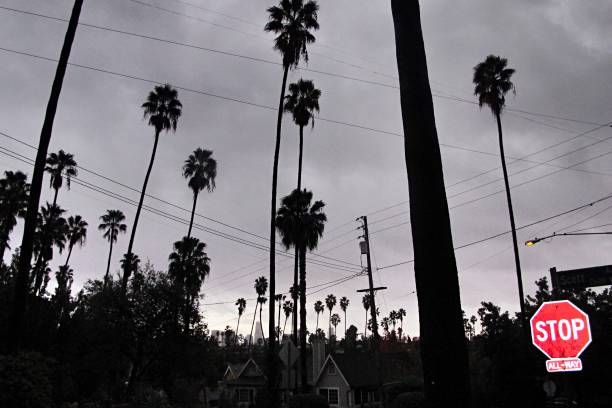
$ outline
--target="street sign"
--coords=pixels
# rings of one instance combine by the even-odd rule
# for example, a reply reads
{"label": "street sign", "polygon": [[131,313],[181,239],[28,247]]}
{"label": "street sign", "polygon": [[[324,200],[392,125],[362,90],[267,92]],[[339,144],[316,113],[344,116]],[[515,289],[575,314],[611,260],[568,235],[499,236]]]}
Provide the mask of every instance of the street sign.
{"label": "street sign", "polygon": [[564,290],[582,288],[602,286],[612,285],[612,265],[601,266],[561,271],[557,271],[555,267],[551,269],[551,275],[553,287],[558,290]]}
{"label": "street sign", "polygon": [[547,372],[582,371],[582,362],[578,357],[592,341],[588,315],[581,310],[568,300],[544,302],[530,320],[532,343],[550,359],[546,363]]}

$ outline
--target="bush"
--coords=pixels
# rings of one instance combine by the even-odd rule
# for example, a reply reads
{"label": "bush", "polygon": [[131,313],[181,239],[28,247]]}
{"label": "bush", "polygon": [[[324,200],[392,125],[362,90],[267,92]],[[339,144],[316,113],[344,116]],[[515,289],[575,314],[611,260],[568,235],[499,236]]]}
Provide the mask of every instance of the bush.
{"label": "bush", "polygon": [[405,392],[398,395],[393,401],[391,405],[392,408],[418,408],[425,407],[424,394],[420,392]]}
{"label": "bush", "polygon": [[308,394],[299,394],[292,397],[289,402],[289,408],[329,408],[327,400],[323,397],[318,395]]}
{"label": "bush", "polygon": [[23,408],[51,408],[53,401],[53,390],[50,378],[50,370],[51,360],[44,358],[40,353],[28,352],[9,356],[0,356],[0,399],[0,407]]}

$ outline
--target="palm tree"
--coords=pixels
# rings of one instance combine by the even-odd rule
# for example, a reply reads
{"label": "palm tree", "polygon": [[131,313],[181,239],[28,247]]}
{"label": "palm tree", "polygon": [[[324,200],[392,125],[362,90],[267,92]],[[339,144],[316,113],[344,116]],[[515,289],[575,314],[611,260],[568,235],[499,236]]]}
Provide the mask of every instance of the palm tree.
{"label": "palm tree", "polygon": [[328,328],[331,336],[331,319],[332,311],[335,306],[337,302],[336,296],[332,294],[330,294],[325,298],[325,303],[329,311],[329,324]]}
{"label": "palm tree", "polygon": [[324,307],[323,303],[319,300],[317,300],[314,304],[314,309],[317,316],[316,327],[315,334],[318,330],[319,320],[319,314],[323,312],[325,307]]}
{"label": "palm tree", "polygon": [[285,332],[287,321],[289,317],[293,312],[293,302],[288,300],[283,303],[283,311],[285,315],[285,320],[283,328],[283,335]]}
{"label": "palm tree", "polygon": [[47,159],[45,169],[50,175],[50,187],[55,190],[53,202],[54,206],[57,202],[57,198],[59,190],[63,184],[64,176],[66,179],[66,187],[70,189],[71,178],[77,176],[78,174],[77,164],[72,154],[64,152],[63,150],[59,150],[58,153],[51,153]]}
{"label": "palm tree", "polygon": [[236,342],[238,339],[238,335],[239,325],[241,317],[245,311],[247,302],[244,298],[240,298],[236,301],[235,305],[238,306],[238,320],[236,328]]}
{"label": "palm tree", "polygon": [[10,234],[17,223],[17,217],[25,218],[30,186],[27,182],[27,176],[21,172],[5,171],[5,177],[0,180],[0,264],[2,263],[5,249],[9,247]]}
{"label": "palm tree", "polygon": [[339,302],[340,307],[344,314],[345,331],[344,334],[346,337],[346,312],[348,307],[350,303],[349,299],[345,297],[342,297]]}
{"label": "palm tree", "polygon": [[397,315],[397,311],[393,310],[389,313],[389,321],[392,326],[393,326],[392,330],[395,331],[396,324],[398,319]]}
{"label": "palm tree", "polygon": [[198,148],[191,154],[190,154],[183,167],[183,176],[189,179],[188,186],[193,190],[193,204],[188,232],[187,237],[190,237],[192,229],[197,200],[199,193],[205,189],[211,193],[215,188],[215,180],[217,173],[217,162],[212,157],[213,151]]}
{"label": "palm tree", "polygon": [[[297,68],[301,59],[308,62],[307,45],[315,42],[315,38],[311,31],[318,30],[318,3],[313,0],[280,0],[277,6],[268,7],[269,20],[265,26],[265,31],[275,33],[274,48],[282,55],[283,76],[278,109],[273,167],[270,218],[270,252],[269,256],[270,274],[270,297],[275,297],[275,283],[276,227],[274,222],[276,218],[278,165],[280,149],[283,109],[288,73],[290,69]],[[277,378],[277,369],[275,361],[275,342],[270,340],[268,358],[271,369],[269,378]],[[274,313],[274,306],[272,301],[270,307],[269,326],[269,338],[273,337]],[[277,404],[277,393],[274,381],[270,381],[271,399],[275,407]]]}
{"label": "palm tree", "polygon": [[[260,306],[259,309],[259,318],[260,328],[264,345],[265,345],[266,341],[266,339],[263,328],[262,319],[262,310],[263,306],[267,301],[267,297],[263,296],[258,297],[258,302]],[[269,341],[273,341],[272,337],[271,339],[270,337]]]}
{"label": "palm tree", "polygon": [[37,254],[37,259],[33,270],[33,274],[32,278],[34,279],[33,293],[37,294],[41,291],[43,283],[47,270],[47,262],[53,258],[53,247],[56,246],[61,254],[65,247],[67,230],[67,226],[66,219],[62,217],[65,210],[61,209],[59,206],[47,203],[46,207],[41,207],[41,211],[38,219],[37,233],[34,247]]}
{"label": "palm tree", "polygon": [[66,259],[65,266],[68,266],[73,247],[78,244],[79,246],[83,246],[86,240],[88,223],[79,215],[68,217],[67,228],[68,254]]}
{"label": "palm tree", "polygon": [[389,317],[384,317],[381,321],[381,326],[382,326],[386,336],[387,335],[389,334],[389,327],[390,321]]}
{"label": "palm tree", "polygon": [[68,25],[54,78],[41,132],[32,178],[31,192],[28,203],[19,255],[18,270],[15,284],[13,304],[13,308],[10,318],[10,345],[13,350],[18,350],[24,338],[25,328],[25,322],[24,318],[29,287],[29,278],[34,241],[46,158],[52,133],[53,126],[63,82],[83,3],[83,0],[75,0]]}
{"label": "palm tree", "polygon": [[310,122],[314,128],[314,114],[319,111],[319,99],[321,95],[321,91],[315,88],[314,83],[310,80],[306,80],[300,79],[298,82],[289,84],[289,94],[285,98],[284,108],[285,112],[291,113],[295,124],[299,127],[299,152],[297,188],[301,190],[302,163],[303,151],[303,130]]}
{"label": "palm tree", "polygon": [[127,228],[123,221],[125,221],[125,217],[121,210],[107,210],[106,214],[105,214],[100,217],[101,223],[98,227],[98,230],[104,232],[103,237],[108,240],[110,245],[108,258],[106,271],[104,279],[105,287],[108,281],[113,248],[113,244],[117,241],[119,233],[125,233]]}
{"label": "palm tree", "polygon": [[205,252],[206,244],[193,237],[183,237],[183,239],[174,243],[174,250],[169,257],[170,262],[168,272],[170,277],[174,280],[177,293],[177,298],[182,302],[183,322],[185,332],[189,331],[192,318],[192,311],[204,280],[210,274],[210,260]]}
{"label": "palm tree", "polygon": [[368,318],[368,312],[370,308],[371,304],[370,300],[370,296],[369,294],[365,294],[362,299],[362,304],[365,310],[366,316],[366,320],[364,328],[364,336],[367,336]]}
{"label": "palm tree", "polygon": [[[420,17],[419,0],[391,0],[391,4],[395,33],[402,117],[404,132],[404,153],[409,184],[410,210],[415,275],[420,316],[421,354],[423,364],[424,390],[427,401],[433,405],[463,407],[469,405],[469,377],[468,356],[463,325],[458,277],[439,145]],[[450,365],[454,370],[447,370]]]}
{"label": "palm tree", "polygon": [[[323,211],[325,204],[321,201],[317,201],[311,204],[313,195],[311,191],[295,189],[290,195],[283,198],[276,219],[276,225],[282,238],[282,243],[285,248],[295,247],[300,255],[300,277],[299,281],[300,307],[300,346],[302,350],[306,350],[306,250],[311,251],[317,248],[319,239],[323,235],[325,223],[327,218]],[[303,391],[305,392],[307,387],[306,366],[306,352],[301,352],[300,357],[300,367]]]}
{"label": "palm tree", "polygon": [[401,308],[397,310],[397,318],[399,319],[400,323],[400,330],[399,328],[400,334],[400,341],[401,341],[403,334],[403,319],[406,315],[407,314],[405,309]]}
{"label": "palm tree", "polygon": [[125,253],[122,258],[120,262],[121,268],[124,270],[129,269],[130,273],[135,273],[137,270],[140,264],[140,259],[137,254],[131,253]]}
{"label": "palm tree", "polygon": [[474,67],[473,82],[475,86],[474,93],[478,97],[479,107],[488,106],[495,117],[497,124],[499,147],[509,215],[511,228],[519,295],[519,301],[524,332],[526,333],[527,326],[521,269],[513,208],[507,170],[504,150],[502,126],[501,121],[501,115],[505,107],[506,94],[511,91],[515,92],[515,87],[511,79],[516,70],[507,67],[508,63],[507,59],[493,55],[489,55],[485,60]]}
{"label": "palm tree", "polygon": [[[130,239],[127,252],[128,256],[132,254],[135,235],[148,183],[155,157],[160,134],[164,131],[176,131],[178,120],[182,113],[182,105],[178,98],[178,92],[168,84],[161,86],[155,86],[154,90],[148,94],[147,99],[142,105],[144,112],[144,118],[148,120],[148,124],[154,128],[154,143],[150,161],[142,188],[137,210],[132,227]],[[123,292],[125,293],[130,275],[132,270],[128,269],[124,269],[123,273],[122,286]]]}
{"label": "palm tree", "polygon": [[[340,322],[341,320],[338,314],[334,313],[330,318],[330,323],[334,328],[334,337],[338,338],[337,337],[337,326]],[[331,339],[331,330],[330,332],[330,341]]]}
{"label": "palm tree", "polygon": [[276,295],[275,296],[275,300],[278,304],[278,323],[276,327],[277,334],[276,334],[278,338],[280,342],[280,330],[281,310],[283,302],[286,298],[286,296],[282,294],[278,294]]}
{"label": "palm tree", "polygon": [[[253,330],[255,321],[257,314],[257,309],[262,297],[266,294],[268,287],[268,282],[264,275],[255,280],[254,288],[255,288],[257,295],[257,302],[255,308],[250,335],[249,344],[249,349],[251,345],[253,337]],[[260,319],[261,321],[261,316]]]}

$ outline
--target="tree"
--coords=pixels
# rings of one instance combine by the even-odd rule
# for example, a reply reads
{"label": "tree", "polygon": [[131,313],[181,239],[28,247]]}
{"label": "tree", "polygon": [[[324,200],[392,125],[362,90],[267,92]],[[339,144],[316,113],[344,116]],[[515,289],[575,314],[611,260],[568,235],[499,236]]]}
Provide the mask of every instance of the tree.
{"label": "tree", "polygon": [[489,107],[497,122],[498,138],[507,203],[511,229],[515,264],[519,295],[519,301],[525,335],[527,335],[527,318],[525,314],[525,304],[518,244],[517,239],[515,221],[504,150],[502,126],[501,121],[501,115],[505,107],[505,97],[507,93],[511,91],[515,92],[515,87],[511,80],[515,70],[507,67],[508,62],[506,58],[493,55],[489,55],[485,60],[474,67],[473,82],[475,86],[474,91],[474,95],[478,96],[478,103],[481,108],[485,105]]}
{"label": "tree", "polygon": [[397,314],[397,318],[399,319],[400,323],[400,327],[399,331],[400,333],[399,337],[400,341],[402,340],[403,330],[403,319],[406,315],[407,314],[405,309],[401,308],[399,308]]}
{"label": "tree", "polygon": [[[147,186],[155,158],[159,137],[162,132],[176,131],[178,120],[182,113],[182,105],[178,98],[178,91],[168,84],[157,86],[148,94],[147,99],[142,105],[144,112],[144,118],[148,120],[148,124],[154,128],[154,143],[149,164],[141,192],[139,202],[133,223],[127,252],[128,256],[132,255],[133,246],[138,223],[146,191]],[[123,273],[122,286],[124,293],[126,292],[128,280],[132,271],[129,269],[124,269]]]}
{"label": "tree", "polygon": [[344,314],[345,331],[344,335],[346,336],[346,312],[348,307],[350,303],[349,299],[343,296],[340,300],[339,303],[340,307]]}
{"label": "tree", "polygon": [[397,311],[393,310],[389,313],[389,321],[393,328],[392,330],[395,331],[396,324],[398,319],[397,315]]}
{"label": "tree", "polygon": [[286,296],[282,294],[278,294],[276,295],[275,296],[275,300],[278,304],[278,322],[276,327],[276,331],[277,331],[276,335],[279,341],[280,341],[280,337],[281,335],[280,330],[281,310],[283,302],[286,298]]}
{"label": "tree", "polygon": [[[269,20],[265,26],[265,31],[275,33],[274,47],[282,56],[283,75],[278,110],[273,167],[271,200],[270,219],[270,252],[269,256],[270,274],[270,295],[272,299],[275,295],[275,280],[276,230],[275,221],[277,205],[277,184],[283,110],[288,72],[290,69],[297,68],[301,59],[308,62],[307,45],[315,42],[315,38],[311,31],[318,30],[318,3],[313,0],[280,0],[278,6],[268,7]],[[275,341],[270,341],[269,346],[268,361],[271,368],[269,386],[274,407],[278,404],[278,400],[275,386],[278,379],[278,374],[275,359]],[[274,311],[274,305],[271,301],[269,315],[269,337],[273,339]]]}
{"label": "tree", "polygon": [[362,304],[365,310],[366,318],[364,329],[364,337],[367,336],[368,320],[368,312],[371,306],[370,298],[370,294],[365,294],[362,299]]}
{"label": "tree", "polygon": [[[249,349],[251,345],[253,337],[253,330],[255,321],[257,314],[257,309],[262,297],[266,294],[268,287],[268,282],[264,275],[255,280],[254,288],[256,292],[257,296],[257,302],[255,308],[250,335],[249,344]],[[261,321],[261,316],[260,319]]]}
{"label": "tree", "polygon": [[65,74],[81,11],[83,0],[75,0],[65,37],[52,86],[50,97],[47,105],[32,176],[31,187],[21,244],[19,263],[14,293],[13,308],[11,315],[11,348],[19,349],[23,340],[25,324],[24,318],[27,300],[29,278],[36,226],[46,158],[51,137],[53,125]]}
{"label": "tree", "polygon": [[190,154],[183,167],[183,176],[189,179],[188,186],[193,190],[193,203],[189,227],[187,237],[191,237],[191,233],[193,224],[197,201],[199,193],[205,189],[211,193],[215,188],[215,180],[217,173],[217,162],[212,157],[213,151],[198,148],[191,154]]}
{"label": "tree", "polygon": [[314,304],[314,310],[317,316],[317,320],[315,333],[316,332],[317,332],[319,328],[318,326],[319,324],[319,314],[323,312],[325,307],[324,307],[323,303],[319,300],[317,300]]}
{"label": "tree", "polygon": [[[300,275],[299,284],[300,306],[300,346],[302,350],[306,350],[306,250],[311,251],[317,248],[320,237],[323,235],[325,223],[327,218],[323,211],[325,204],[321,201],[312,202],[313,195],[311,191],[295,189],[290,195],[283,198],[276,219],[276,224],[282,239],[282,243],[285,248],[295,247],[300,255]],[[307,385],[306,368],[306,353],[302,352],[300,356],[300,368],[303,391],[306,392]]]}
{"label": "tree", "polygon": [[390,321],[389,317],[384,317],[381,321],[381,325],[385,333],[385,337],[389,335],[389,327]]}
{"label": "tree", "polygon": [[4,178],[0,179],[0,264],[2,264],[5,249],[9,248],[10,233],[17,224],[17,217],[25,218],[30,186],[27,182],[27,176],[21,172],[5,171]]}
{"label": "tree", "polygon": [[53,204],[57,204],[57,198],[59,190],[63,184],[64,176],[66,179],[66,187],[70,189],[71,178],[77,176],[78,174],[77,164],[74,158],[73,154],[67,153],[63,150],[59,150],[58,153],[51,153],[47,159],[45,169],[50,175],[50,186],[55,191],[54,195]]}
{"label": "tree", "polygon": [[33,291],[34,294],[42,294],[43,281],[46,275],[47,270],[47,264],[53,257],[53,246],[57,247],[60,253],[62,252],[65,247],[67,230],[67,226],[66,219],[62,217],[65,210],[61,209],[59,206],[47,203],[46,207],[42,207],[38,219],[37,231],[34,248],[37,258],[33,270],[32,280],[34,280]]}
{"label": "tree", "polygon": [[79,246],[83,246],[86,240],[88,223],[79,215],[74,216],[69,216],[67,224],[67,230],[68,252],[65,264],[66,268],[68,266],[73,247],[78,244]]}
{"label": "tree", "polygon": [[325,303],[329,311],[329,323],[328,327],[331,338],[331,319],[332,311],[335,306],[337,302],[336,296],[332,294],[330,294],[325,298]]}
{"label": "tree", "polygon": [[236,329],[236,340],[238,340],[239,326],[240,321],[241,317],[245,311],[247,302],[244,298],[240,298],[236,301],[235,305],[238,306],[238,319]]}
{"label": "tree", "polygon": [[[391,0],[392,13],[394,23],[404,137],[404,149],[409,188],[411,222],[415,277],[418,300],[425,396],[429,403],[444,406],[466,407],[469,403],[469,380],[468,357],[464,334],[458,277],[438,139],[421,24],[418,0]],[[450,365],[454,370],[447,370]]]}
{"label": "tree", "polygon": [[[263,328],[262,319],[262,310],[263,306],[267,301],[267,297],[263,296],[259,296],[261,297],[258,297],[259,309],[259,318],[260,328],[264,345],[265,345],[266,341],[266,339]],[[274,341],[273,338],[270,338],[269,341]]]}
{"label": "tree", "polygon": [[104,231],[103,238],[109,241],[109,252],[106,271],[104,278],[104,282],[106,287],[109,277],[111,260],[112,256],[113,244],[117,241],[119,233],[125,233],[127,228],[123,221],[125,221],[125,215],[119,210],[107,210],[106,214],[102,215],[100,218],[101,222],[98,227],[98,231]]}
{"label": "tree", "polygon": [[177,301],[176,308],[182,310],[183,328],[185,333],[189,332],[193,317],[195,304],[202,285],[205,279],[210,274],[210,260],[205,252],[206,244],[193,237],[183,237],[183,239],[174,243],[174,250],[169,256],[169,265],[168,274],[173,281]]}
{"label": "tree", "polygon": [[283,310],[285,317],[285,319],[283,329],[283,335],[285,332],[287,321],[289,317],[293,312],[293,302],[288,300],[283,303]]}
{"label": "tree", "polygon": [[[331,325],[334,326],[334,337],[338,338],[337,337],[337,326],[341,321],[341,320],[338,314],[335,313],[331,316],[330,321]],[[332,337],[330,332],[330,334],[330,341]]]}

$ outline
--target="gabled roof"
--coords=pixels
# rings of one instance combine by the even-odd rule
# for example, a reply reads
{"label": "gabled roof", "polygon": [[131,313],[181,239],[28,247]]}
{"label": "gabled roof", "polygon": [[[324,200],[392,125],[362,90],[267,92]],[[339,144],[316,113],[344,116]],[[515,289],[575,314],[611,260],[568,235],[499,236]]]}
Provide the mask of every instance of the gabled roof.
{"label": "gabled roof", "polygon": [[381,381],[375,360],[372,356],[364,353],[351,353],[349,354],[330,354],[323,365],[314,382],[315,386],[321,377],[326,371],[328,365],[333,364],[337,367],[338,372],[350,388],[375,386],[379,386]]}
{"label": "gabled roof", "polygon": [[257,364],[252,358],[249,358],[249,359],[244,365],[238,374],[237,378],[240,378],[250,365],[253,365],[256,371],[258,376],[264,376],[263,372]]}

